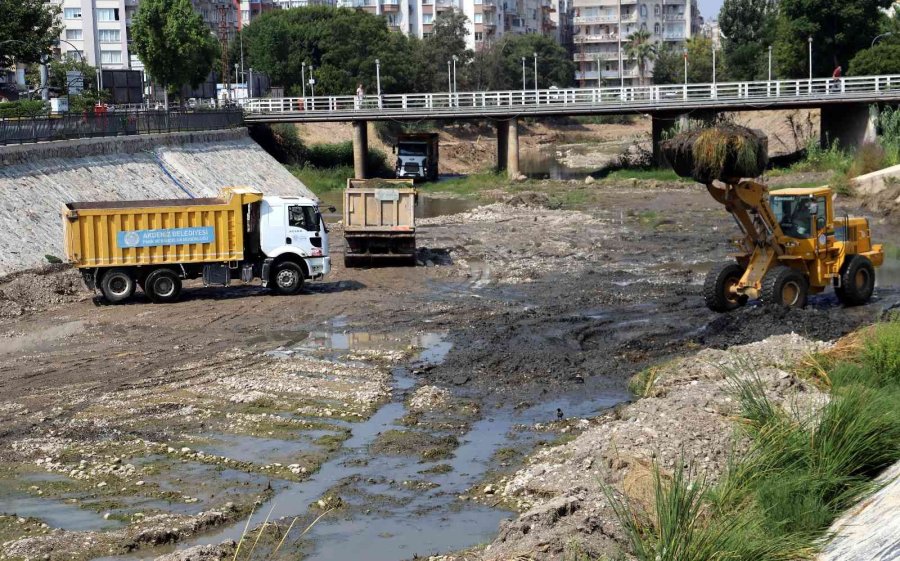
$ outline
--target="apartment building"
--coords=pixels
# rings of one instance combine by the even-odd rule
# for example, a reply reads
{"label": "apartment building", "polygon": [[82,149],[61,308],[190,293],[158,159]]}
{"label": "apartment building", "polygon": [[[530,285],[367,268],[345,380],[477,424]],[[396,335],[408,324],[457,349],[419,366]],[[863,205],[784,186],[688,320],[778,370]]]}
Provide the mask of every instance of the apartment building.
{"label": "apartment building", "polygon": [[[64,27],[60,37],[59,56],[77,60],[83,57],[89,65],[106,69],[124,69],[143,70],[143,65],[131,50],[130,26],[140,0],[57,0],[62,9],[62,22]],[[192,5],[212,31],[219,33],[221,20],[224,16],[226,31],[229,37],[233,37],[235,32],[241,25],[243,4],[238,0],[192,0]],[[252,15],[260,13],[273,3],[269,0],[247,0],[247,21]]]}
{"label": "apartment building", "polygon": [[[442,13],[451,10],[461,11],[468,19],[468,30],[467,41],[469,48],[477,50],[488,46],[507,33],[545,33],[555,37],[559,28],[559,6],[568,9],[569,0],[337,0],[339,7],[359,8],[385,17],[391,30],[422,38],[427,37],[432,31],[435,18]],[[564,16],[562,22],[567,23]]]}
{"label": "apartment building", "polygon": [[699,33],[702,20],[695,0],[572,0],[574,9],[573,25],[574,59],[577,67],[575,79],[584,87],[609,85],[618,85],[622,80],[627,85],[638,85],[642,80],[649,82],[652,75],[652,61],[646,65],[644,77],[640,76],[638,61],[628,56],[626,50],[627,39],[633,32],[643,29],[651,34],[650,43],[681,45],[687,39]]}

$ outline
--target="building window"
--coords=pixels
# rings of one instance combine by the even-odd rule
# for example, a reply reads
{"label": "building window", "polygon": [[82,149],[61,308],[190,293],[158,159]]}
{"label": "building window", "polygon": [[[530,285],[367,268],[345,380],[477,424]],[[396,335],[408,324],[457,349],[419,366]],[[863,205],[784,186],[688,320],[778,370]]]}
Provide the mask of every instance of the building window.
{"label": "building window", "polygon": [[660,4],[659,6],[658,4],[654,6],[654,14],[657,16],[661,15],[660,14]]}
{"label": "building window", "polygon": [[82,11],[80,7],[78,8],[64,8],[64,19],[82,19]]}
{"label": "building window", "polygon": [[423,14],[423,24],[432,24],[433,22],[433,14]]}
{"label": "building window", "polygon": [[120,30],[116,29],[100,29],[98,31],[99,41],[102,43],[116,43],[120,42]]}
{"label": "building window", "polygon": [[104,64],[121,64],[122,60],[121,51],[101,51],[101,62]]}
{"label": "building window", "polygon": [[477,13],[475,14],[474,15],[474,23],[478,24],[483,23],[483,14],[481,13]]}
{"label": "building window", "polygon": [[660,24],[658,23],[656,23],[654,27],[654,33],[657,35],[661,34],[660,33]]}
{"label": "building window", "polygon": [[81,55],[79,51],[73,51],[75,50],[71,51],[67,51],[65,54],[66,59],[70,61],[76,62],[80,62],[81,60]]}
{"label": "building window", "polygon": [[474,34],[474,38],[475,42],[482,42],[483,40],[483,32],[475,32]]}
{"label": "building window", "polygon": [[104,8],[96,10],[97,20],[101,22],[106,21],[119,21],[119,9]]}
{"label": "building window", "polygon": [[68,40],[83,40],[83,29],[66,29],[65,38]]}
{"label": "building window", "polygon": [[641,4],[640,9],[640,13],[641,17],[646,17],[648,12],[647,13],[647,9],[646,4]]}

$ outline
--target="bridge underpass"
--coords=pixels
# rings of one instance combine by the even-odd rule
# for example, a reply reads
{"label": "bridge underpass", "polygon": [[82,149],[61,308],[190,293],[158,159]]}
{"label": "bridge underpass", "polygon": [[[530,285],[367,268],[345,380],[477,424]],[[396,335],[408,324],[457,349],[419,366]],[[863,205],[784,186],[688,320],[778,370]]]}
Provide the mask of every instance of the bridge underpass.
{"label": "bridge underpass", "polygon": [[658,146],[664,132],[678,120],[725,112],[812,108],[821,109],[821,141],[826,144],[837,140],[841,146],[854,147],[875,138],[874,120],[868,107],[900,102],[900,75],[705,84],[661,85],[627,87],[436,93],[371,96],[321,96],[310,98],[255,98],[242,101],[246,123],[287,123],[352,122],[355,172],[358,178],[366,177],[365,158],[368,149],[367,122],[374,121],[464,120],[469,119],[489,120],[495,122],[497,137],[497,167],[514,179],[520,176],[518,122],[523,117],[579,116],[648,113],[652,119],[654,159],[661,163]]}

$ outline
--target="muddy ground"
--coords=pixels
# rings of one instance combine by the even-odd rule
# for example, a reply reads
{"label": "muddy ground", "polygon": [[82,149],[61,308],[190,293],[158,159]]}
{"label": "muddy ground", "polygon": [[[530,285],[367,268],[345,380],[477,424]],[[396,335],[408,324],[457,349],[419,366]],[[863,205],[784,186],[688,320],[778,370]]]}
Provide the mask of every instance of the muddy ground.
{"label": "muddy ground", "polygon": [[[461,214],[424,219],[419,230],[420,265],[413,268],[344,269],[339,226],[331,237],[334,274],[292,298],[275,297],[254,286],[220,289],[189,287],[180,303],[156,306],[140,298],[125,306],[98,305],[89,294],[74,289],[75,273],[56,269],[0,280],[0,505],[0,554],[10,559],[152,558],[192,546],[192,558],[240,558],[349,558],[366,550],[366,559],[403,559],[462,550],[497,539],[500,522],[534,506],[540,485],[485,492],[485,485],[506,485],[530,454],[556,449],[613,406],[629,399],[627,378],[646,367],[707,348],[722,349],[792,332],[812,340],[830,340],[876,319],[900,300],[895,276],[881,285],[871,305],[843,310],[830,293],[813,298],[808,309],[784,313],[752,306],[723,317],[703,308],[699,285],[710,264],[725,259],[735,226],[701,188],[685,184],[603,183],[578,210],[549,208],[573,184],[528,184],[533,193],[496,194],[497,202]],[[548,559],[564,554],[566,527],[552,524],[547,538],[494,549]],[[502,524],[501,543],[524,536],[520,521]],[[244,528],[265,528],[239,545]],[[876,235],[896,235],[886,225]]]}

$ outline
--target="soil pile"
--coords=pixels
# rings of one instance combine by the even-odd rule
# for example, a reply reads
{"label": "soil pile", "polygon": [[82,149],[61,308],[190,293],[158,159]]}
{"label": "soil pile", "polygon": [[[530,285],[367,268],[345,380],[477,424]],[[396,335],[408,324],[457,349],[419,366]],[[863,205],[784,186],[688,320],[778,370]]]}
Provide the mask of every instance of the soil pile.
{"label": "soil pile", "polygon": [[[566,421],[568,431],[580,431],[580,435],[568,444],[543,450],[513,476],[499,480],[500,495],[522,512],[518,518],[501,526],[499,536],[485,552],[485,559],[511,559],[540,552],[540,559],[568,559],[574,544],[585,558],[615,557],[625,544],[622,530],[603,489],[604,484],[649,507],[653,497],[653,463],[658,463],[665,477],[683,456],[713,481],[725,471],[732,449],[741,450],[742,442],[735,439],[733,415],[738,411],[729,376],[741,378],[759,377],[770,399],[802,414],[822,404],[827,396],[789,372],[789,367],[804,356],[828,346],[793,334],[773,337],[727,351],[707,350],[657,369],[640,384],[649,397],[613,411],[597,419]],[[495,494],[485,500],[496,501]]]}
{"label": "soil pile", "polygon": [[664,156],[679,176],[692,178],[704,184],[717,180],[729,183],[737,179],[747,177],[757,177],[763,173],[768,163],[768,142],[765,133],[738,126],[728,125],[689,131],[677,135],[661,144]]}
{"label": "soil pile", "polygon": [[39,311],[67,303],[77,302],[90,298],[91,294],[86,288],[79,273],[65,265],[51,265],[43,268],[24,271],[0,278],[0,318],[18,317],[27,312]]}

